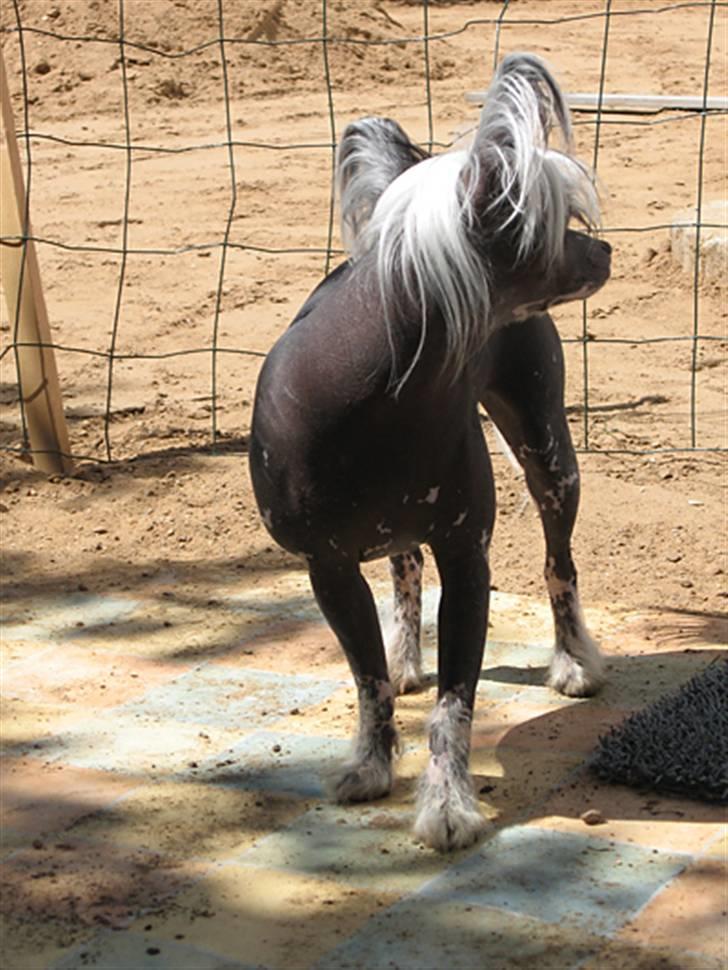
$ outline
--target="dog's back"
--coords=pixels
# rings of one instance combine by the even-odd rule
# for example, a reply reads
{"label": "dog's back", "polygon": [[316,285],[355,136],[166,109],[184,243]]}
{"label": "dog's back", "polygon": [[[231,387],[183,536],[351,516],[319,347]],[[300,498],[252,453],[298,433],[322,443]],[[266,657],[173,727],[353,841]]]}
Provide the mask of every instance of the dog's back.
{"label": "dog's back", "polygon": [[275,539],[291,551],[309,557],[324,547],[337,548],[358,560],[397,553],[428,539],[436,526],[435,503],[426,499],[456,477],[455,464],[462,466],[467,442],[480,451],[482,438],[474,420],[476,400],[472,379],[463,374],[455,386],[441,373],[442,331],[434,322],[422,347],[417,326],[398,332],[398,353],[406,359],[419,350],[419,363],[398,394],[391,393],[391,345],[370,271],[347,263],[337,269],[317,288],[269,354],[259,377],[250,446],[251,474],[264,518]]}

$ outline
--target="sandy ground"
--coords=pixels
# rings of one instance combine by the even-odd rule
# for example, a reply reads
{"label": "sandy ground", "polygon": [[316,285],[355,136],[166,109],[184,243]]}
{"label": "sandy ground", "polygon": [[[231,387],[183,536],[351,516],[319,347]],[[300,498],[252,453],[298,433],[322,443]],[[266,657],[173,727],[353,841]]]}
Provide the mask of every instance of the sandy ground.
{"label": "sandy ground", "polygon": [[[270,254],[241,247],[323,250],[327,244],[330,150],[235,147],[236,204],[231,211],[231,175],[226,147],[179,152],[193,145],[219,146],[226,129],[216,4],[209,0],[157,1],[125,4],[125,34],[129,46],[127,70],[130,126],[135,144],[163,146],[177,153],[133,153],[128,246],[168,254],[83,252],[41,245],[42,274],[55,338],[63,347],[109,352],[118,290],[123,295],[114,344],[117,354],[193,354],[115,362],[109,434],[115,465],[81,462],[78,478],[48,483],[6,452],[3,462],[6,569],[11,582],[67,588],[90,574],[113,586],[169,561],[258,569],[285,568],[289,561],[270,546],[253,505],[244,452],[259,358],[225,350],[266,351],[325,269],[323,253]],[[641,450],[690,447],[691,341],[600,345],[599,338],[690,337],[695,323],[692,280],[670,259],[668,223],[675,212],[695,203],[700,122],[693,116],[665,125],[663,116],[609,116],[600,133],[598,167],[604,190],[604,222],[615,249],[613,280],[588,304],[589,444],[593,449]],[[725,607],[723,455],[698,453],[583,456],[583,501],[575,543],[585,600],[631,607],[677,608],[699,618]],[[122,81],[116,3],[20,0],[23,25],[73,38],[96,36],[94,43],[24,32],[30,130],[67,141],[33,138],[32,219],[38,237],[72,245],[121,247],[126,153],[72,143],[124,144]],[[392,40],[386,47],[340,42],[329,47],[334,126],[366,113],[393,114],[417,139],[428,140],[422,43],[396,43],[422,31],[422,10],[418,4],[333,2],[328,4],[329,33],[343,41]],[[235,141],[276,145],[326,145],[331,138],[321,45],[252,46],[225,44],[232,133]],[[616,1],[610,27],[605,87],[608,92],[701,93],[708,21],[705,8],[631,17],[634,3]],[[484,88],[490,73],[499,3],[430,3],[430,32],[448,35],[429,44],[434,141],[445,144],[476,115],[463,93]],[[511,5],[500,35],[500,50],[531,49],[551,60],[566,90],[597,91],[604,31],[604,19],[567,19],[603,9],[598,2],[523,2]],[[499,520],[493,551],[494,582],[501,589],[530,592],[540,585],[539,528],[522,483],[498,456]],[[103,460],[107,359],[67,350],[57,356],[74,453]],[[223,5],[225,37],[283,41],[321,35],[320,6],[313,0],[287,0],[265,5],[249,2]],[[725,446],[725,342],[698,343],[696,389],[698,447]],[[703,182],[705,200],[724,196],[723,117],[706,124]],[[720,280],[708,280],[698,290],[699,333],[725,337],[726,299]],[[576,444],[584,445],[582,344],[567,343],[568,395]],[[211,355],[222,241],[230,214],[228,251],[217,326],[216,419],[222,455],[208,455],[212,421]],[[2,359],[2,444],[20,446],[14,367],[10,353]],[[23,117],[13,5],[3,4],[4,49],[19,127]],[[725,11],[717,11],[710,92],[725,94]],[[582,334],[582,306],[560,310],[557,321],[567,342]],[[592,159],[594,132],[591,115],[576,116],[582,157]],[[530,26],[526,21],[545,17],[562,23]],[[11,333],[3,304],[3,337]],[[618,228],[653,227],[639,234]]]}
{"label": "sandy ground", "polygon": [[[114,253],[40,245],[41,269],[55,341],[67,349],[56,354],[78,474],[48,480],[11,452],[22,444],[12,354],[0,360],[0,461],[3,580],[15,621],[30,620],[43,605],[71,593],[158,592],[193,602],[213,604],[222,587],[271,589],[301,567],[273,545],[259,521],[250,486],[245,452],[255,381],[261,358],[324,272],[329,214],[331,132],[321,44],[225,45],[227,74],[221,67],[217,5],[213,0],[126,0],[127,76],[133,143],[168,148],[167,154],[140,148],[133,153],[126,262],[120,257],[127,155],[99,145],[125,144],[117,3],[110,0],[17,0],[23,25],[66,36],[24,33],[33,157],[32,219],[35,235],[73,247],[110,247]],[[597,163],[604,193],[604,223],[615,251],[613,279],[587,306],[591,453],[582,455],[583,493],[575,546],[583,599],[613,617],[603,629],[614,639],[625,611],[642,614],[641,635],[665,642],[725,641],[725,458],[720,453],[600,454],[597,450],[638,451],[690,448],[691,340],[638,344],[638,339],[691,336],[696,317],[700,334],[725,338],[727,308],[724,280],[703,280],[695,302],[692,281],[671,259],[668,227],[673,214],[696,202],[700,121],[691,115],[663,125],[664,116],[610,116],[601,130]],[[423,44],[400,42],[422,31],[422,8],[414,2],[330,0],[330,64],[334,129],[363,114],[390,114],[423,143],[429,139]],[[659,13],[655,0],[614,0],[604,86],[608,92],[701,95],[708,23],[706,7]],[[432,3],[429,49],[434,142],[443,145],[478,115],[463,94],[485,87],[491,71],[500,2]],[[518,0],[510,5],[500,35],[501,52],[527,48],[548,57],[567,91],[597,91],[604,34],[603,18],[569,20],[571,16],[604,10],[602,0]],[[540,595],[542,559],[539,523],[522,481],[496,452],[499,515],[492,553],[493,583],[503,593]],[[224,36],[232,39],[293,42],[322,33],[318,0],[225,0]],[[697,344],[697,445],[703,449],[725,447],[725,345],[725,340]],[[560,309],[556,319],[567,342],[568,399],[575,441],[584,446],[583,346],[581,305]],[[705,124],[703,190],[706,201],[725,196],[724,117]],[[18,128],[24,128],[14,4],[0,7],[2,41]],[[109,432],[114,462],[106,463],[104,424],[109,352],[118,293],[122,295],[115,352],[173,356],[115,362]],[[726,10],[717,11],[710,93],[726,95]],[[590,115],[576,117],[580,154],[594,158],[594,129]],[[228,84],[234,151],[235,207],[225,132],[224,80]],[[210,348],[217,327],[215,423],[219,434],[217,454],[210,451],[213,407]],[[307,664],[306,647],[292,640],[280,665]],[[230,233],[218,316],[216,306],[225,229]],[[0,323],[3,346],[13,333],[3,302]],[[379,583],[387,572],[381,563],[366,568]],[[609,337],[634,338],[635,344],[599,343]]]}

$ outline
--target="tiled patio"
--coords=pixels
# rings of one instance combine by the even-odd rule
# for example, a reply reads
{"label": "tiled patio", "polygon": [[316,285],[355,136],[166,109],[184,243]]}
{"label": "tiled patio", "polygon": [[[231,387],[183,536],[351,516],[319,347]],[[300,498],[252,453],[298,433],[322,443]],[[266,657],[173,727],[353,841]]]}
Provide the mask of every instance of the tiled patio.
{"label": "tiled patio", "polygon": [[[724,968],[726,964],[725,813],[705,804],[601,785],[584,772],[581,763],[604,728],[687,679],[717,654],[712,642],[643,641],[638,618],[591,615],[610,659],[610,683],[598,698],[571,702],[542,687],[549,651],[549,619],[543,605],[496,592],[474,733],[472,766],[484,813],[493,824],[482,844],[450,857],[439,857],[416,843],[411,833],[414,784],[426,760],[425,722],[436,687],[399,699],[397,714],[404,745],[392,797],[369,805],[341,808],[326,796],[326,776],[347,751],[356,701],[348,671],[299,573],[206,600],[176,592],[173,575],[155,579],[128,596],[81,592],[61,601],[17,604],[6,611],[4,627],[3,895],[6,920],[2,944],[5,970],[128,970],[232,970],[236,968],[613,968]],[[433,632],[436,590],[426,595],[425,669],[435,668]],[[604,823],[588,826],[580,817],[593,808]]]}

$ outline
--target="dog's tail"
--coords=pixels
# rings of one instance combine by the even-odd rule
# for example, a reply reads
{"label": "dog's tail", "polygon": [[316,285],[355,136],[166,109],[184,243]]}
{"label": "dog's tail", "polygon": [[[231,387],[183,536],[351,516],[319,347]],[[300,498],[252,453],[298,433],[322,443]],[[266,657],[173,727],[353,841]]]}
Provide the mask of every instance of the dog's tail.
{"label": "dog's tail", "polygon": [[351,253],[354,249],[381,195],[392,182],[406,170],[429,156],[426,152],[411,141],[399,124],[389,119],[380,117],[368,117],[346,126],[338,147],[336,170],[337,187],[341,203],[341,225],[344,244]]}

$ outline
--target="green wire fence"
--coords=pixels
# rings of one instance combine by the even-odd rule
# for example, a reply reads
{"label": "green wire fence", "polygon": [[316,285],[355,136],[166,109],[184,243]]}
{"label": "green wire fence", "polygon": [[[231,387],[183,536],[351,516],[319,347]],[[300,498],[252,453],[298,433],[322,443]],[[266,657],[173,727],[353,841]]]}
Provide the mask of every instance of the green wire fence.
{"label": "green wire fence", "polygon": [[[642,455],[666,452],[725,452],[721,445],[702,444],[698,430],[698,352],[701,344],[726,338],[703,330],[700,233],[708,225],[703,219],[706,126],[709,118],[726,111],[711,106],[709,84],[715,53],[716,21],[724,2],[634,3],[626,7],[605,0],[600,8],[575,0],[570,15],[548,18],[549,5],[543,3],[544,17],[526,17],[511,0],[468,7],[475,14],[447,33],[430,30],[436,0],[419,0],[421,31],[392,38],[338,37],[333,27],[329,0],[320,0],[320,34],[284,39],[238,37],[226,29],[226,14],[238,0],[210,0],[209,40],[185,50],[174,51],[128,39],[128,25],[136,10],[134,0],[116,0],[115,28],[103,34],[77,36],[25,23],[21,0],[12,0],[12,23],[6,29],[5,51],[12,52],[19,70],[23,98],[18,137],[23,148],[27,197],[24,234],[0,237],[0,245],[24,247],[31,238],[41,251],[48,246],[93,258],[107,254],[120,259],[108,344],[102,351],[61,341],[35,345],[19,339],[18,320],[10,321],[11,335],[0,352],[0,361],[28,346],[46,346],[65,354],[88,355],[105,361],[105,401],[102,454],[73,453],[73,460],[113,461],[112,408],[117,368],[121,362],[195,356],[207,361],[211,402],[210,450],[220,444],[217,403],[219,398],[218,369],[222,355],[264,356],[261,351],[220,345],[220,323],[228,254],[236,250],[270,256],[319,256],[325,273],[342,253],[334,247],[335,229],[333,174],[337,136],[335,94],[330,65],[331,49],[341,43],[362,48],[364,58],[371,47],[390,47],[393,57],[420,56],[427,135],[423,145],[430,151],[451,147],[434,139],[437,104],[433,94],[431,59],[433,45],[485,26],[494,29],[493,64],[499,61],[504,33],[517,37],[519,28],[541,26],[545,31],[563,23],[602,22],[602,37],[596,106],[586,118],[580,115],[575,124],[594,126],[592,166],[598,173],[603,149],[599,135],[606,125],[649,127],[684,123],[692,117],[698,121],[695,203],[695,263],[692,284],[692,319],[686,334],[642,337],[636,331],[623,338],[590,336],[587,325],[587,309],[584,305],[580,335],[564,340],[581,346],[582,384],[581,450]],[[689,443],[682,447],[596,448],[592,440],[593,416],[604,409],[591,401],[591,362],[596,344],[654,345],[678,340],[690,345]],[[609,117],[603,109],[612,26],[617,18],[636,17],[668,18],[685,9],[704,9],[706,30],[702,84],[700,105],[689,115],[682,111],[656,117]],[[328,139],[294,143],[247,141],[235,137],[231,111],[231,87],[227,68],[229,52],[240,44],[272,49],[301,44],[321,50],[321,82],[327,110]],[[241,197],[234,150],[330,152],[332,188],[320,246],[271,247],[236,241],[230,233]],[[217,252],[219,261],[209,346],[148,353],[119,351],[119,337],[129,256],[177,257],[196,252]],[[120,141],[76,138],[32,127],[26,45],[30,36],[50,42],[106,45],[117,50],[122,94],[124,139]],[[214,149],[226,149],[229,180],[227,213],[219,240],[194,242],[176,247],[136,247],[129,245],[130,207],[134,169],[140,157],[199,153],[201,158]],[[125,168],[120,240],[116,246],[76,243],[34,236],[27,232],[34,199],[34,146],[44,141],[81,149],[101,149],[109,153],[123,153]],[[143,53],[154,58],[174,60],[189,58],[206,50],[217,52],[221,67],[220,99],[226,112],[223,137],[211,130],[210,139],[198,144],[173,146],[135,142],[132,132],[128,66],[130,55]],[[30,453],[22,396],[17,394],[18,428],[3,429],[0,447],[13,452]],[[604,236],[670,230],[670,223],[645,226],[605,226]]]}

